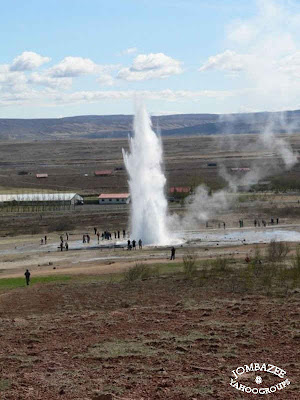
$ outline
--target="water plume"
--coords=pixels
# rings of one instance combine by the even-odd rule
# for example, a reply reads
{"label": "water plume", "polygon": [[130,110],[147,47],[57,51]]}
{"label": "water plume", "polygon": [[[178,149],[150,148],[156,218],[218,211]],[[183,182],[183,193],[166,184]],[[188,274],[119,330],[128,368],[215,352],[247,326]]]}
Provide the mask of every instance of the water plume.
{"label": "water plume", "polygon": [[124,161],[129,177],[129,184],[131,199],[131,238],[137,240],[141,239],[144,244],[159,245],[168,245],[170,242],[170,235],[167,228],[167,212],[168,206],[164,191],[166,180],[162,170],[163,154],[161,139],[152,129],[150,118],[145,108],[142,104],[137,104],[134,122],[134,136],[128,140],[130,149],[129,153],[122,149]]}

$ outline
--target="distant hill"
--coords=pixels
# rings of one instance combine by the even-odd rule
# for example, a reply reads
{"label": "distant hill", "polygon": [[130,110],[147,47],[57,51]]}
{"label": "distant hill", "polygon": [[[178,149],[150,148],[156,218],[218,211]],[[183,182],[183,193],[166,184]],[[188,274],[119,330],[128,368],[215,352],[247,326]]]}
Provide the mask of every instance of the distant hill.
{"label": "distant hill", "polygon": [[[225,133],[234,134],[244,134],[259,133],[268,128],[272,120],[272,131],[281,133],[290,132],[300,132],[300,110],[292,111],[270,113],[270,112],[235,114],[224,115],[212,114],[181,114],[162,116],[153,116],[152,120],[154,128],[158,127],[163,136],[184,136],[209,135]],[[132,131],[132,125],[133,117],[129,115],[106,115],[102,116],[92,115],[51,119],[0,119],[0,140],[48,140],[71,139],[94,138],[123,138],[128,136]]]}

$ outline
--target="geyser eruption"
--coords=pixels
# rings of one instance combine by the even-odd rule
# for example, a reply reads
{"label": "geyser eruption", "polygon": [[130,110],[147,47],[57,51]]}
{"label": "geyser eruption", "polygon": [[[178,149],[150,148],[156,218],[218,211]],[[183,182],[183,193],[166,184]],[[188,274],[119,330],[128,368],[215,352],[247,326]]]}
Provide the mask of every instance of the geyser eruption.
{"label": "geyser eruption", "polygon": [[130,152],[128,154],[123,148],[123,156],[126,168],[129,175],[129,185],[131,197],[131,238],[137,240],[142,239],[144,244],[167,245],[170,241],[170,236],[168,232],[166,223],[167,219],[167,201],[165,197],[164,190],[166,179],[162,170],[162,161],[163,153],[161,140],[151,128],[151,121],[144,106],[140,104],[136,106],[136,112],[134,120],[134,137],[129,139]]}

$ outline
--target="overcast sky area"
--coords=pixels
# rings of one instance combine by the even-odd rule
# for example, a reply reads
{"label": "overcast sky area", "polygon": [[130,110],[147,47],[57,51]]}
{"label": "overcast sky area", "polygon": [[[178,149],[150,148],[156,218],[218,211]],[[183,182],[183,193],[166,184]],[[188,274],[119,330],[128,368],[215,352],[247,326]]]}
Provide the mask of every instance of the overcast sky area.
{"label": "overcast sky area", "polygon": [[83,0],[15,0],[2,2],[0,18],[1,43],[0,62],[0,118],[46,118],[95,114],[132,114],[135,96],[142,97],[151,113],[155,115],[178,113],[220,113],[285,110],[300,109],[300,0],[292,0]]}

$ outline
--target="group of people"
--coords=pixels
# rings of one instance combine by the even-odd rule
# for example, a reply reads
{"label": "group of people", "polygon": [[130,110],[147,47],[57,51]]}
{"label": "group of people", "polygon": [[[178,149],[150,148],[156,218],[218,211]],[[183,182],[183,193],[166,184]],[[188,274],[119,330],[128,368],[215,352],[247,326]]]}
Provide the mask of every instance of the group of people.
{"label": "group of people", "polygon": [[[138,244],[138,249],[142,249],[143,243],[142,244],[142,239],[139,239],[138,242],[136,240],[132,240],[128,239],[127,244],[127,250],[136,250]],[[59,247],[60,251],[66,250],[67,251],[69,250],[69,246],[68,242],[69,238],[69,234],[67,232],[66,235],[66,240],[64,240],[64,236],[60,234],[60,243]],[[112,236],[111,232],[107,231],[103,231],[101,235],[102,240],[112,240]],[[123,231],[115,231],[114,234],[115,239],[120,238],[122,232],[123,238],[127,237],[126,236],[126,232],[124,229]],[[82,242],[85,243],[90,243],[91,238],[89,234],[85,233],[87,234],[83,234],[82,238]],[[96,227],[94,227],[94,234],[97,236],[98,240],[98,244],[100,240],[100,233]],[[175,260],[175,251],[176,251],[174,247],[172,247],[171,250],[171,255],[170,260]],[[45,237],[41,239],[41,244],[46,243],[47,243],[47,236],[45,236]],[[224,230],[225,228],[225,221],[224,224]]]}
{"label": "group of people", "polygon": [[83,234],[82,242],[85,243],[90,243],[90,235],[88,234]]}
{"label": "group of people", "polygon": [[[117,230],[119,231],[114,231],[113,235],[111,232],[107,231],[102,232],[101,236],[102,240],[112,240],[114,234],[114,238],[116,239],[120,239],[121,237],[121,231]],[[94,227],[94,231],[98,238],[98,243],[100,239],[100,232],[96,229],[98,228]],[[122,232],[123,236],[123,240],[126,236],[126,230],[124,230]]]}
{"label": "group of people", "polygon": [[41,245],[46,244],[47,244],[47,236],[46,235],[42,238],[41,239],[40,241]]}
{"label": "group of people", "polygon": [[[127,245],[127,249],[130,250],[136,250],[136,241],[134,240],[130,241],[128,238]],[[138,242],[139,249],[142,249],[142,241],[140,238]]]}
{"label": "group of people", "polygon": [[[226,228],[226,224],[223,220],[223,222],[218,222],[218,226],[219,230],[221,228],[221,224],[225,230]],[[209,228],[209,221],[206,221],[206,228]]]}
{"label": "group of people", "polygon": [[[260,220],[258,219],[254,219],[253,223],[255,228],[258,227],[262,226],[265,227],[267,226],[267,221],[263,220],[265,219]],[[279,218],[276,218],[276,220],[273,218],[270,219],[270,224],[273,225],[275,224],[275,220],[277,225],[278,223],[279,225]],[[243,219],[240,219],[239,222],[239,227],[242,228],[244,227],[244,223]]]}
{"label": "group of people", "polygon": [[60,235],[60,246],[59,244],[60,251],[63,251],[64,247],[67,252],[69,248],[68,242],[69,236],[67,232],[66,235],[66,239],[67,239],[65,242],[63,235]]}
{"label": "group of people", "polygon": [[261,221],[260,223],[260,221],[255,219],[254,222],[254,227],[260,227],[262,223],[262,226],[266,227],[267,223],[263,218]]}
{"label": "group of people", "polygon": [[[94,233],[97,237],[98,241],[99,244],[100,242],[100,235],[102,239],[103,240],[112,240],[113,236],[112,232],[106,231],[100,233],[96,226],[95,228],[94,226]],[[68,245],[69,235],[66,231],[66,242],[64,239],[63,235],[60,235],[60,243],[59,247],[62,252],[64,248],[68,251]],[[119,231],[119,230],[114,232],[114,238],[116,239],[120,239],[122,234],[124,239],[126,236],[126,230],[124,229],[123,231]],[[89,244],[91,240],[91,236],[87,233],[84,233],[82,237],[82,243],[86,243]],[[41,239],[41,244],[47,243],[47,236],[45,236],[45,237]],[[139,244],[139,248],[141,248],[142,244],[140,239]]]}
{"label": "group of people", "polygon": [[[254,222],[254,227],[258,227],[262,226],[266,227],[268,223],[264,219],[260,220],[258,219],[254,219],[253,224]],[[279,224],[279,218],[271,218],[269,223],[270,225]],[[218,228],[220,229],[222,224],[224,230],[226,227],[226,223],[224,222],[218,222]],[[242,228],[244,227],[244,221],[243,219],[239,219],[239,227]],[[206,221],[206,228],[209,228],[209,221]]]}

